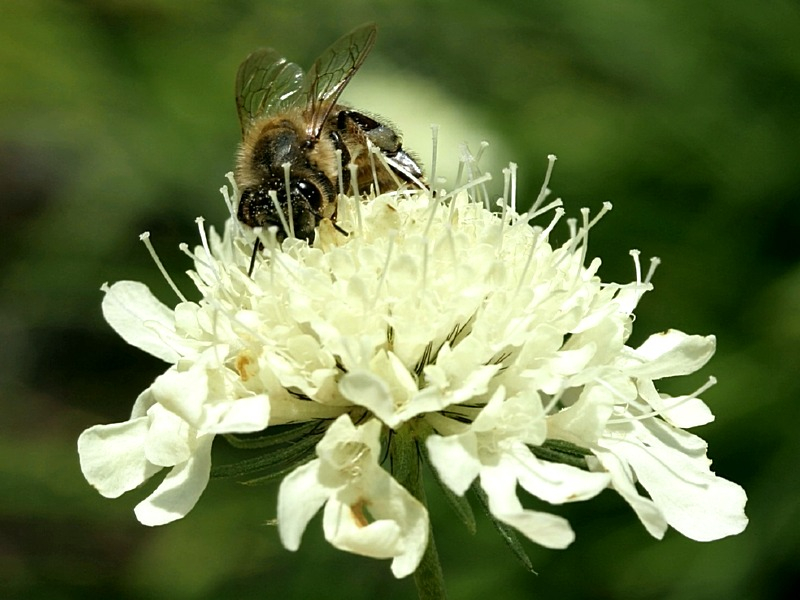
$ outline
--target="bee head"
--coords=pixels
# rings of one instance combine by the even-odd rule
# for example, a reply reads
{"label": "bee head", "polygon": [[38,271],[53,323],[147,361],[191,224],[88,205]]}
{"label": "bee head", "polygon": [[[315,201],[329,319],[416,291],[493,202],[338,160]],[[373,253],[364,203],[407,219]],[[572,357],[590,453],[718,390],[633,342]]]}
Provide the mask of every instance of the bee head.
{"label": "bee head", "polygon": [[[313,242],[315,235],[315,228],[321,217],[319,210],[323,200],[322,191],[314,181],[307,179],[294,179],[290,182],[288,193],[284,182],[271,181],[266,185],[245,188],[242,192],[237,216],[240,221],[252,227],[261,227],[265,230],[273,226],[277,227],[276,238],[279,243],[291,234],[293,228],[295,238]],[[275,192],[271,196],[270,191]]]}

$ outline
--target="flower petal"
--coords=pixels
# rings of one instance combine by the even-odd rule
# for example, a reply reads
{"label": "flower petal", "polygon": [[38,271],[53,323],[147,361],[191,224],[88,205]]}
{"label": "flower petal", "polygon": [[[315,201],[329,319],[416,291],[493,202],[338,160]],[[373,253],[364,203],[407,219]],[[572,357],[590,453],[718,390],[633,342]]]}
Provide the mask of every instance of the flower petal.
{"label": "flower petal", "polygon": [[640,346],[635,351],[634,356],[625,368],[626,374],[641,378],[656,379],[693,373],[707,363],[716,350],[716,340],[714,336],[689,335],[677,330],[669,330],[662,333],[652,335]]}
{"label": "flower petal", "polygon": [[477,440],[475,434],[468,432],[463,434],[447,436],[432,435],[427,438],[426,443],[430,460],[442,481],[457,495],[463,495],[480,473],[481,463],[478,455]]}
{"label": "flower petal", "polygon": [[375,464],[363,474],[361,494],[354,503],[351,499],[351,489],[344,488],[338,499],[331,499],[325,507],[323,523],[326,539],[337,548],[366,556],[377,558],[393,558],[392,571],[396,578],[405,577],[415,571],[425,551],[428,540],[428,516],[425,507],[381,467]]}
{"label": "flower petal", "polygon": [[487,467],[482,469],[480,478],[482,487],[488,496],[490,512],[501,521],[515,528],[532,541],[548,548],[559,549],[565,548],[573,541],[575,536],[573,531],[566,519],[555,515],[524,509],[521,504],[516,494],[517,477],[504,466],[498,467]]}
{"label": "flower petal", "polygon": [[[661,428],[658,435],[645,429],[642,424],[637,424],[637,437],[642,442],[606,444],[613,453],[630,465],[640,482],[670,525],[687,537],[699,541],[710,541],[737,534],[744,530],[748,522],[744,509],[748,497],[740,486],[715,475],[709,468],[710,461],[704,455],[689,456],[676,447],[668,445],[669,440],[667,427]],[[682,436],[690,435],[681,431]]]}
{"label": "flower petal", "polygon": [[193,455],[185,462],[175,466],[151,495],[135,507],[134,511],[139,521],[144,525],[155,526],[166,524],[185,516],[194,506],[207,485],[209,479],[211,463],[211,448],[214,435],[206,435],[199,439]]}
{"label": "flower petal", "polygon": [[611,452],[595,449],[594,452],[603,468],[607,470],[611,477],[613,487],[631,506],[648,532],[657,539],[662,539],[668,525],[664,517],[653,501],[639,494],[635,484],[635,480],[632,474],[625,464]]}
{"label": "flower petal", "polygon": [[158,403],[181,418],[188,423],[196,427],[203,425],[203,412],[208,395],[209,380],[207,372],[203,365],[196,364],[187,370],[179,371],[175,366],[169,369],[157,378],[151,387],[152,392]]}
{"label": "flower petal", "polygon": [[323,518],[323,525],[326,538],[335,548],[364,556],[381,559],[391,558],[401,552],[403,546],[400,526],[394,520],[383,520],[367,523],[364,516],[360,511],[360,507],[353,507],[332,498],[326,505]]}
{"label": "flower petal", "polygon": [[500,464],[515,473],[521,486],[530,493],[552,504],[586,500],[595,496],[608,486],[610,479],[609,474],[589,472],[569,465],[549,462],[537,459],[526,445],[517,442],[512,451],[503,456]]}
{"label": "flower petal", "polygon": [[105,497],[115,498],[137,487],[162,468],[145,459],[144,444],[148,428],[148,417],[141,417],[124,422],[107,425],[96,425],[86,430],[79,436],[78,443],[81,470],[86,480]]}
{"label": "flower petal", "polygon": [[105,319],[126,342],[154,356],[170,363],[176,362],[180,356],[190,350],[193,346],[176,334],[173,312],[156,298],[143,283],[131,281],[120,281],[103,290],[106,292],[102,302],[102,309]]}
{"label": "flower petal", "polygon": [[212,433],[245,433],[261,431],[269,425],[270,415],[270,404],[268,396],[262,394],[256,396],[237,398],[214,406],[215,418],[210,420],[205,430]]}
{"label": "flower petal", "polygon": [[189,460],[194,450],[197,436],[197,432],[185,421],[159,404],[154,404],[147,412],[150,423],[144,443],[144,453],[148,460],[154,464],[164,467],[171,467]]}
{"label": "flower petal", "polygon": [[656,389],[652,381],[647,379],[638,381],[639,392],[643,399],[668,422],[676,427],[687,428],[695,427],[709,423],[714,420],[714,416],[710,409],[701,399],[692,396],[662,397]]}
{"label": "flower petal", "polygon": [[389,387],[383,379],[364,369],[349,372],[343,375],[339,383],[339,389],[343,396],[355,404],[367,408],[387,425],[395,424],[396,419],[394,401]]}
{"label": "flower petal", "polygon": [[319,472],[321,461],[317,459],[297,468],[282,480],[279,488],[277,514],[280,539],[284,546],[291,551],[295,551],[299,548],[303,533],[308,523],[330,496],[333,491],[321,485]]}

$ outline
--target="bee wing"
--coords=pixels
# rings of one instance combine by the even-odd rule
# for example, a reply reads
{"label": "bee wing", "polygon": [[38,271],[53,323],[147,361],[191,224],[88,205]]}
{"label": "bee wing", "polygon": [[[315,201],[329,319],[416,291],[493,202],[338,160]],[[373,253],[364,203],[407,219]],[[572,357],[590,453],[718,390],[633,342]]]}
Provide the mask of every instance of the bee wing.
{"label": "bee wing", "polygon": [[262,48],[249,55],[240,65],[236,79],[236,103],[243,135],[257,118],[272,115],[302,103],[305,78],[303,71],[297,64],[288,61],[271,48]]}
{"label": "bee wing", "polygon": [[364,61],[375,42],[377,31],[375,24],[365,24],[339,39],[320,56],[311,67],[306,78],[306,87],[304,94],[307,99],[310,116],[308,120],[307,131],[310,138],[317,140],[324,123],[345,87]]}

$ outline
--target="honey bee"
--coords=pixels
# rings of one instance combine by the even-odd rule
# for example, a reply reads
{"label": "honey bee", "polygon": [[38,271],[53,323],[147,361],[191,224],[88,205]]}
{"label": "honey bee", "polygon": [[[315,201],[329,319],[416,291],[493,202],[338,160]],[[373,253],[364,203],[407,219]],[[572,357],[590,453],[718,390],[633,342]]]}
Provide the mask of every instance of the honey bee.
{"label": "honey bee", "polygon": [[[236,103],[242,131],[242,140],[238,149],[235,178],[241,194],[236,217],[250,227],[277,227],[277,242],[291,236],[313,242],[315,229],[322,219],[329,219],[335,225],[337,197],[340,190],[350,191],[352,184],[349,164],[355,165],[356,187],[361,191],[376,183],[380,191],[393,190],[408,184],[424,187],[422,170],[417,159],[403,148],[400,135],[378,117],[337,104],[338,99],[373,47],[377,31],[375,24],[366,24],[343,36],[320,55],[307,74],[296,64],[288,61],[272,48],[260,49],[249,55],[239,67],[236,80]],[[382,155],[380,160],[369,155],[368,146],[372,146]],[[251,274],[260,243],[256,242],[250,267]]]}

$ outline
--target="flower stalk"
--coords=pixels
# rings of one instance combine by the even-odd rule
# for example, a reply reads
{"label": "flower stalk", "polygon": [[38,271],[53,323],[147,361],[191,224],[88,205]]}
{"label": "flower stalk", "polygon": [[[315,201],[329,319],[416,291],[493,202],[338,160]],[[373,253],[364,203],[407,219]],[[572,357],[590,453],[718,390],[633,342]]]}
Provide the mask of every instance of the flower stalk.
{"label": "flower stalk", "polygon": [[[427,510],[427,503],[422,470],[422,458],[419,439],[414,433],[412,424],[405,424],[396,434],[392,436],[390,453],[392,473],[399,483],[405,487]],[[413,575],[418,596],[420,600],[443,600],[447,598],[443,573],[432,529],[428,535],[428,541],[423,556]]]}

